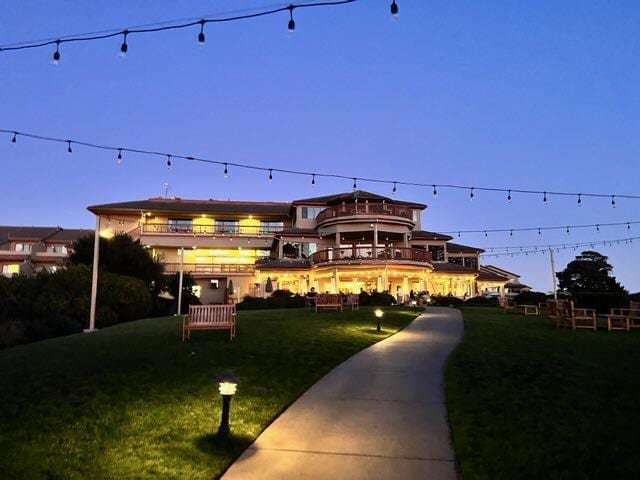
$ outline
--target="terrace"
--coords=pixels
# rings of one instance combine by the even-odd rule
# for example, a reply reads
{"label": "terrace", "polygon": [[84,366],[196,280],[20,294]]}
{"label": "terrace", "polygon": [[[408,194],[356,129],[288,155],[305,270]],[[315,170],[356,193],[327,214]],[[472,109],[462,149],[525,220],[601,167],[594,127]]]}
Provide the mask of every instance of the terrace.
{"label": "terrace", "polygon": [[365,246],[356,246],[345,248],[332,248],[315,252],[311,257],[312,264],[339,263],[377,263],[375,262],[387,263],[391,261],[396,262],[402,262],[426,264],[430,265],[432,261],[431,253],[422,248],[381,246],[377,247]]}

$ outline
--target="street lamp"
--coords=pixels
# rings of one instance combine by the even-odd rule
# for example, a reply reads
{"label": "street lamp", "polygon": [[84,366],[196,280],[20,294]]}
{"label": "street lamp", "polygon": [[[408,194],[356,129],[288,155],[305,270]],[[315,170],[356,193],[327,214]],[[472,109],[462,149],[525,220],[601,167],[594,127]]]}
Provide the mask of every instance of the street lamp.
{"label": "street lamp", "polygon": [[383,317],[384,313],[381,309],[376,309],[374,312],[377,322],[377,332],[380,332],[381,330],[381,318]]}
{"label": "street lamp", "polygon": [[231,398],[236,393],[238,382],[237,378],[231,374],[225,374],[217,378],[219,392],[222,397],[222,412],[220,425],[217,434],[219,440],[227,440],[230,430],[229,423],[229,415]]}

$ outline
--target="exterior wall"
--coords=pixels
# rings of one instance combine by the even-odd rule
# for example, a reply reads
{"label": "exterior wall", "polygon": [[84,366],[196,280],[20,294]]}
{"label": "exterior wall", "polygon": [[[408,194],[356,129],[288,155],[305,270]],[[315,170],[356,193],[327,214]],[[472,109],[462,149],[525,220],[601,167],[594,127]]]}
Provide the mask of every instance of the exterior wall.
{"label": "exterior wall", "polygon": [[476,288],[475,275],[463,274],[432,273],[429,279],[428,286],[429,293],[433,295],[448,295],[450,294],[457,297],[471,297],[476,295]]}

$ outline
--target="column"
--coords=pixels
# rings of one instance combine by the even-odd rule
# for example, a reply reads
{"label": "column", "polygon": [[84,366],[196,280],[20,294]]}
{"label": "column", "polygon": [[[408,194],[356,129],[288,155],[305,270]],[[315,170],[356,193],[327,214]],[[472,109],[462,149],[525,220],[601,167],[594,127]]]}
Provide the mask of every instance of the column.
{"label": "column", "polygon": [[377,250],[378,246],[378,224],[374,222],[373,239],[373,244],[372,242],[373,248],[372,258],[377,258],[378,254]]}

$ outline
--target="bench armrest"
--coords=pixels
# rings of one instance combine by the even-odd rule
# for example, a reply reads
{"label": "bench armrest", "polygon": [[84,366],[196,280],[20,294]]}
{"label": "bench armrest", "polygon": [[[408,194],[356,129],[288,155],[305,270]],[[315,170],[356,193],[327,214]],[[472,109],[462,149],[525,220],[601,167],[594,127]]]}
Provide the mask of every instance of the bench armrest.
{"label": "bench armrest", "polygon": [[596,315],[596,311],[594,309],[574,308],[574,314],[577,316],[586,316],[590,317]]}

